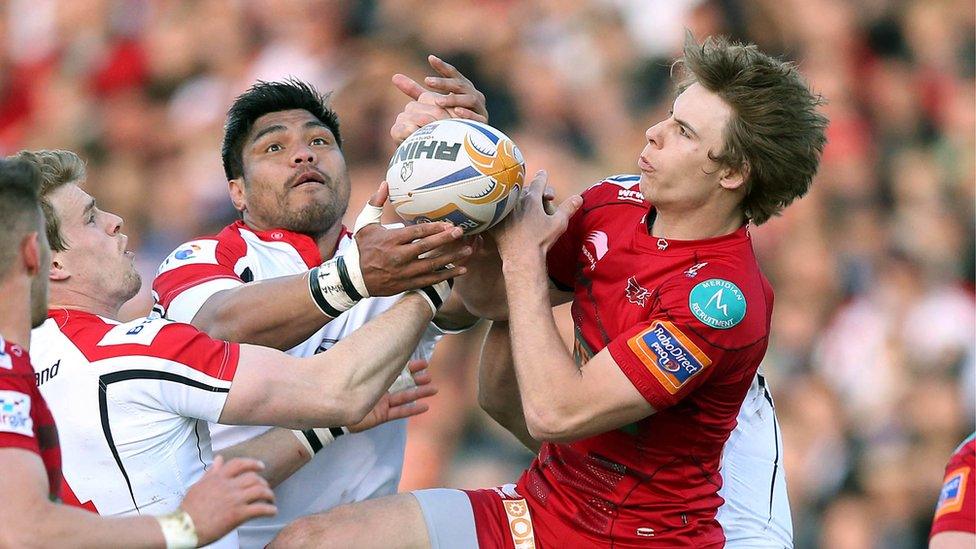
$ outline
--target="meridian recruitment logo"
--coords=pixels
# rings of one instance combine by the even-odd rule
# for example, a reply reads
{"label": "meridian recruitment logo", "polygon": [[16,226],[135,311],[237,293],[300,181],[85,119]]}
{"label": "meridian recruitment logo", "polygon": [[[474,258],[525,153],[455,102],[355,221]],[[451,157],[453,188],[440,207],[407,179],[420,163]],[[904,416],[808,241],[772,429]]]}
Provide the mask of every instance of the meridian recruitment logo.
{"label": "meridian recruitment logo", "polygon": [[696,318],[708,326],[718,329],[728,329],[734,327],[743,320],[746,312],[746,301],[742,292],[734,283],[718,278],[704,281],[696,285],[691,291],[689,298],[689,308]]}

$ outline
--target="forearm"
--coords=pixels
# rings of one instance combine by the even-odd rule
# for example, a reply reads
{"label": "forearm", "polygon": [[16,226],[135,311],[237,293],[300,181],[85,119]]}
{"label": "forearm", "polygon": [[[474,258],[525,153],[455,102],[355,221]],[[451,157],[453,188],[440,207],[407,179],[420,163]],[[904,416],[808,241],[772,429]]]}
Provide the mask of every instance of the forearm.
{"label": "forearm", "polygon": [[479,403],[482,409],[499,424],[514,435],[520,442],[533,452],[538,452],[540,445],[530,434],[526,425],[522,407],[518,384],[513,364],[508,321],[497,321],[492,323],[486,335],[482,350],[479,372]]}
{"label": "forearm", "polygon": [[314,406],[305,412],[296,414],[302,428],[341,425],[351,425],[360,422],[392,384],[413,352],[432,317],[430,306],[422,297],[412,292],[406,294],[390,309],[354,331],[327,351],[306,359],[311,366],[312,384],[302,384],[303,390],[309,392],[301,397],[302,402],[321,402],[323,394],[336,395],[340,400],[340,409],[336,412]]}
{"label": "forearm", "polygon": [[549,284],[546,275],[544,256],[540,252],[537,256],[521,255],[504,264],[508,302],[520,304],[510,309],[510,330],[515,372],[519,386],[523,411],[528,429],[536,440],[552,439],[557,431],[557,425],[574,416],[579,393],[580,371],[559,335],[552,313],[548,293]]}
{"label": "forearm", "polygon": [[140,548],[166,548],[166,543],[158,521],[150,516],[106,518],[81,509],[44,501],[21,521],[11,521],[0,529],[0,547],[16,549],[57,547],[72,548],[101,548],[110,546]]}
{"label": "forearm", "polygon": [[287,350],[304,341],[332,319],[320,311],[309,294],[307,273],[254,282],[219,292],[210,297],[193,319],[192,324],[214,338]]}
{"label": "forearm", "polygon": [[237,457],[251,458],[262,461],[265,467],[261,474],[271,487],[275,487],[293,474],[311,460],[312,456],[298,440],[294,431],[282,428],[273,428],[254,438],[227,448],[218,453],[228,460]]}

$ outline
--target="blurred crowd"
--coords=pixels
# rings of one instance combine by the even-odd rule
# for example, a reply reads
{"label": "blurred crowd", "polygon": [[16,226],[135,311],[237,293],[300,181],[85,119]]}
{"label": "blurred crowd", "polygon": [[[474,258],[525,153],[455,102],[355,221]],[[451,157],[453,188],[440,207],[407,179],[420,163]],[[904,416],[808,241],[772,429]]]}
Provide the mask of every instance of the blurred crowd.
{"label": "blurred crowd", "polygon": [[[406,99],[389,83],[395,71],[419,78],[427,73],[425,54],[436,53],[462,70],[487,97],[491,123],[512,136],[526,155],[528,172],[545,167],[562,197],[609,175],[635,172],[645,128],[667,115],[671,100],[670,65],[689,29],[698,37],[719,33],[759,44],[766,51],[796,62],[817,91],[826,97],[831,124],[821,169],[808,196],[751,234],[776,294],[772,339],[763,368],[772,388],[783,432],[787,475],[798,547],[895,548],[923,546],[948,455],[974,425],[976,307],[974,303],[974,212],[976,180],[976,13],[972,0],[332,0],[6,0],[0,15],[0,154],[39,148],[68,148],[89,161],[88,187],[103,208],[122,214],[145,281],[143,293],[123,309],[127,318],[148,313],[154,268],[176,245],[191,237],[214,232],[234,218],[219,157],[223,117],[232,99],[255,81],[297,76],[333,93],[353,185],[351,215],[382,179],[394,145],[388,130]],[[475,382],[483,326],[441,342],[431,368],[441,389],[429,413],[412,422],[402,489],[431,486],[484,487],[514,480],[532,456],[478,410]],[[557,317],[568,336],[569,316],[561,309]]]}

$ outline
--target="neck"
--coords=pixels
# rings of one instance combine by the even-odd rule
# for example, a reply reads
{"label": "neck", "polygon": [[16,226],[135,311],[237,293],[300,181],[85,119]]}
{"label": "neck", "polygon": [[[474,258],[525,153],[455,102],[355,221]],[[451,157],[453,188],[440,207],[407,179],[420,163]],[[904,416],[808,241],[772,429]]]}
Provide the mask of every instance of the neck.
{"label": "neck", "polygon": [[7,276],[6,280],[0,281],[0,320],[0,334],[6,340],[17,344],[29,351],[31,328],[31,321],[30,284],[28,278],[26,282]]}
{"label": "neck", "polygon": [[720,236],[734,232],[744,223],[744,216],[740,208],[703,207],[697,208],[690,212],[686,211],[675,211],[656,206],[656,216],[650,231],[651,236],[681,240],[701,240]]}
{"label": "neck", "polygon": [[49,309],[55,309],[60,308],[72,310],[77,310],[90,313],[114,320],[118,319],[120,309],[123,303],[119,303],[107,296],[99,298],[71,288],[59,288],[52,284],[50,288]]}

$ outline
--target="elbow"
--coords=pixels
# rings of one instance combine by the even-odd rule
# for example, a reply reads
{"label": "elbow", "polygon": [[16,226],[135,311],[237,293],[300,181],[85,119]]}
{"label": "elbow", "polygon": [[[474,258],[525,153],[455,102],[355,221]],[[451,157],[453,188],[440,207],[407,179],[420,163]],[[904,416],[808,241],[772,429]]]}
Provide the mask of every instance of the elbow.
{"label": "elbow", "polygon": [[565,413],[554,407],[548,406],[546,407],[537,407],[525,410],[525,420],[527,431],[532,438],[538,442],[568,443],[581,439],[579,427],[570,414]]}

